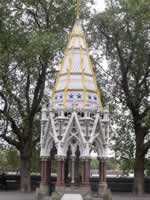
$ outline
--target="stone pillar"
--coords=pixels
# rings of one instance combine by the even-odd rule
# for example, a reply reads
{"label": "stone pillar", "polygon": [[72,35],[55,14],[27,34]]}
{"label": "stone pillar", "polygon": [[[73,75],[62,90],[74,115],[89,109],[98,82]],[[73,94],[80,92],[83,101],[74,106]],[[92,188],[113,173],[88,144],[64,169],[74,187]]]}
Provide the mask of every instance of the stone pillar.
{"label": "stone pillar", "polygon": [[68,179],[69,169],[69,159],[66,159],[65,162],[65,176],[64,174],[65,178],[66,183],[68,183]]}
{"label": "stone pillar", "polygon": [[72,157],[72,168],[71,173],[72,171],[71,178],[71,183],[74,184],[75,182],[75,159],[76,158]]}
{"label": "stone pillar", "polygon": [[100,159],[99,162],[99,172],[100,182],[106,182],[106,160],[102,159]]}
{"label": "stone pillar", "polygon": [[100,181],[100,185],[99,192],[102,194],[104,194],[107,189],[107,185],[106,174],[106,160],[104,159],[99,159],[99,175],[100,179],[99,183]]}
{"label": "stone pillar", "polygon": [[85,185],[89,185],[90,174],[89,163],[89,159],[84,159],[82,162],[82,184]]}
{"label": "stone pillar", "polygon": [[79,170],[80,162],[79,157],[77,157],[75,163],[75,176],[76,184],[78,184],[82,181],[80,179],[81,177],[81,173],[80,175]]}
{"label": "stone pillar", "polygon": [[64,186],[64,180],[65,182],[64,178],[65,180],[64,173],[64,158],[58,158],[57,163],[57,181],[56,186],[60,187],[58,186]]}
{"label": "stone pillar", "polygon": [[50,170],[51,172],[50,167],[51,167],[50,164],[50,158],[48,157],[42,157],[41,160],[41,177],[40,192],[43,193],[45,195],[49,195],[50,189]]}

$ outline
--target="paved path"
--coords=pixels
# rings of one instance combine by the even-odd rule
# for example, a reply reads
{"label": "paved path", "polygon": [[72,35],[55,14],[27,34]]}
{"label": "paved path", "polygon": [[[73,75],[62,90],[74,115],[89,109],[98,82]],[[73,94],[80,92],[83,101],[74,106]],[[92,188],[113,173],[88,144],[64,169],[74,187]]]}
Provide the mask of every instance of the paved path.
{"label": "paved path", "polygon": [[0,192],[0,200],[33,200],[34,199],[34,195],[36,194],[32,193],[29,193],[27,194],[15,191],[13,192]]}
{"label": "paved path", "polygon": [[83,200],[82,196],[79,194],[64,194],[64,195],[61,200]]}
{"label": "paved path", "polygon": [[133,196],[132,194],[126,193],[114,194],[113,192],[113,200],[150,200],[150,194],[145,195],[140,197]]}
{"label": "paved path", "polygon": [[[12,192],[1,192],[0,190],[0,200],[34,200],[35,193],[26,194],[19,192],[16,191]],[[114,194],[113,192],[113,200],[150,200],[150,194],[148,194],[142,197],[136,197],[130,194],[126,193]],[[76,194],[68,195],[70,194],[65,194],[65,195],[61,200],[82,200],[82,197],[80,195]],[[65,199],[64,198],[65,196]]]}

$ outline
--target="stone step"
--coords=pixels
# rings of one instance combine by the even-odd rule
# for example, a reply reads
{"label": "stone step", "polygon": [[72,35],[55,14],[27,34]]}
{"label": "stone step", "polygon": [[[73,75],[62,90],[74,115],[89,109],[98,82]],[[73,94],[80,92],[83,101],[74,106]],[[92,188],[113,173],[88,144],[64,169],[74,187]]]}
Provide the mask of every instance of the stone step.
{"label": "stone step", "polygon": [[64,194],[62,198],[60,199],[63,200],[83,200],[82,196],[79,194]]}

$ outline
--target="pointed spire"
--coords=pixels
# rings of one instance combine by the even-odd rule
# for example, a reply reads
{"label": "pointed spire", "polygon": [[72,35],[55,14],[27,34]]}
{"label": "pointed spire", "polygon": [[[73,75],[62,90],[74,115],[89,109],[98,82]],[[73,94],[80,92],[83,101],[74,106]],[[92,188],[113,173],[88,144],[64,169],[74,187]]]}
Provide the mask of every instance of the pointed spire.
{"label": "pointed spire", "polygon": [[102,112],[103,109],[99,90],[97,86],[96,79],[92,63],[90,59],[89,51],[86,43],[85,36],[79,19],[80,17],[80,6],[81,0],[77,0],[76,16],[77,20],[75,22],[68,44],[62,64],[59,72],[57,76],[56,83],[53,92],[53,97],[52,104],[57,105],[62,104],[66,108],[73,108],[75,103],[78,108],[86,108],[86,106],[91,109],[95,109],[99,108]]}
{"label": "pointed spire", "polygon": [[76,18],[79,19],[80,17],[80,0],[77,0],[77,9]]}

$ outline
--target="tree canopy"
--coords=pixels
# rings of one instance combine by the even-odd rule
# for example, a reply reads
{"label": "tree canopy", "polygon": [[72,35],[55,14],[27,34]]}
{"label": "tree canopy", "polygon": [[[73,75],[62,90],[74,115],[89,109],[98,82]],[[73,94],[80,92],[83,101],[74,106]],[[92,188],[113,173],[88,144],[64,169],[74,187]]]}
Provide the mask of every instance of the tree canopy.
{"label": "tree canopy", "polygon": [[[1,103],[0,112],[0,128],[1,130],[0,137],[10,144],[16,147],[20,153],[21,163],[21,187],[22,191],[30,191],[30,175],[32,151],[34,147],[39,140],[40,134],[40,129],[39,116],[42,102],[45,101],[44,96],[45,84],[50,91],[50,85],[52,81],[54,73],[54,67],[58,60],[58,55],[62,57],[62,50],[67,39],[66,29],[70,28],[75,18],[76,0],[65,0],[61,1],[57,0],[12,0],[14,1],[7,0],[0,2],[0,99]],[[85,10],[83,11],[84,15],[88,15],[89,11],[87,6],[82,6]],[[86,4],[84,0],[82,4]]]}
{"label": "tree canopy", "polygon": [[[134,154],[135,162],[135,174],[134,191],[139,194],[144,192],[144,159],[150,147],[150,142],[149,138],[150,134],[150,86],[150,24],[150,15],[149,11],[150,7],[150,2],[147,0],[138,1],[122,0],[113,0],[107,1],[106,12],[96,14],[91,21],[90,26],[91,34],[91,38],[95,48],[102,54],[98,53],[97,61],[100,61],[101,56],[105,56],[108,64],[108,68],[104,73],[109,81],[109,96],[113,102],[115,111],[119,110],[118,116],[120,116],[118,127],[120,131],[118,137],[122,138],[127,137],[127,141],[131,141],[133,148],[135,144],[135,156]],[[135,137],[133,144],[132,141]],[[115,118],[119,120],[119,117]]]}

